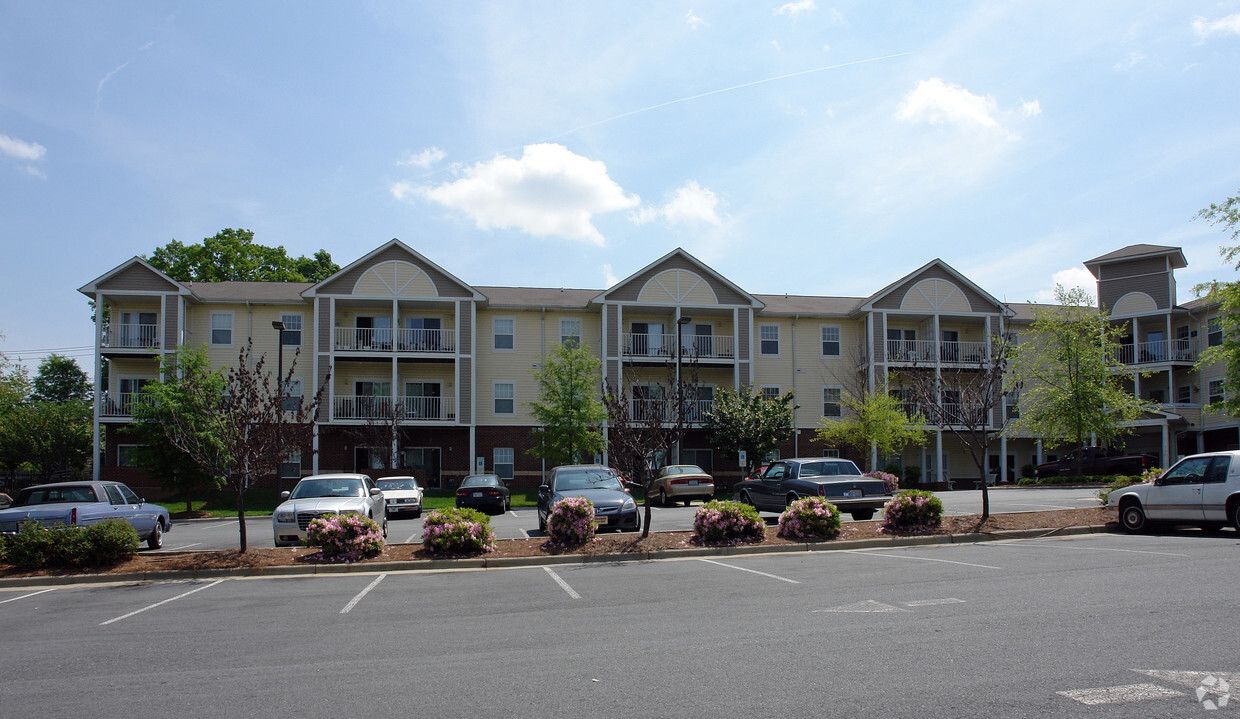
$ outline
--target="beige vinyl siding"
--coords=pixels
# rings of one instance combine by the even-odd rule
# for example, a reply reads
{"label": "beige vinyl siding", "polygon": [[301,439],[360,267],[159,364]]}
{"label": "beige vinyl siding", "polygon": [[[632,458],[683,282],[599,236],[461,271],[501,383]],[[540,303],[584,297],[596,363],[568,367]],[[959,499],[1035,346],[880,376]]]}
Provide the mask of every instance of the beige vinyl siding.
{"label": "beige vinyl siding", "polygon": [[120,378],[129,378],[159,380],[159,361],[154,358],[140,358],[118,357],[111,360],[108,376],[108,385],[105,389],[108,393],[114,396],[120,392]]}
{"label": "beige vinyl siding", "polygon": [[[186,344],[193,348],[206,347],[212,366],[218,368],[236,367],[241,349],[246,345],[247,339],[253,338],[251,361],[256,363],[259,358],[266,358],[264,369],[274,378],[278,362],[278,333],[270,323],[281,319],[282,314],[301,313],[303,320],[301,349],[290,346],[284,348],[283,357],[285,374],[295,364],[294,377],[302,379],[304,397],[313,397],[318,387],[311,384],[313,362],[308,341],[313,335],[313,312],[310,303],[286,306],[252,305],[248,308],[243,304],[202,304],[191,306],[187,311],[187,333]],[[233,318],[232,343],[228,346],[211,346],[211,315],[218,312],[230,312]]]}

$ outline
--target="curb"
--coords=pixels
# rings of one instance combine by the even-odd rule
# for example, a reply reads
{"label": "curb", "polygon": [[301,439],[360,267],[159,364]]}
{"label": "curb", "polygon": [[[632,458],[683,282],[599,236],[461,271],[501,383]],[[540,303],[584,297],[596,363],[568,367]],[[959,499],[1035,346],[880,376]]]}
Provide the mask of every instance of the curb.
{"label": "curb", "polygon": [[332,575],[358,573],[467,571],[578,564],[589,564],[692,559],[701,557],[848,551],[862,549],[889,548],[1047,538],[1110,532],[1104,524],[1050,529],[1004,530],[987,533],[950,534],[834,541],[809,544],[765,545],[740,545],[721,547],[699,547],[598,555],[572,554],[529,557],[466,558],[376,562],[357,564],[328,564],[148,571],[125,574],[91,574],[0,578],[0,588],[190,580],[227,577],[266,577]]}

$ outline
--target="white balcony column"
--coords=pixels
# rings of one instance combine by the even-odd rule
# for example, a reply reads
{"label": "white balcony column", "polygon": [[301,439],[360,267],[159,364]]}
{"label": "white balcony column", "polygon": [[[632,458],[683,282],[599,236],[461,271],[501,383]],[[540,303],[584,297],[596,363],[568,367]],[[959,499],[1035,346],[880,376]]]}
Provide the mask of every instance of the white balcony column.
{"label": "white balcony column", "polygon": [[942,443],[942,430],[938,429],[935,433],[935,480],[937,482],[944,482],[943,450]]}
{"label": "white balcony column", "polygon": [[1169,467],[1171,458],[1170,431],[1169,430],[1169,420],[1164,418],[1161,423],[1162,452],[1160,458],[1160,465]]}
{"label": "white balcony column", "polygon": [[312,461],[312,474],[320,474],[320,425],[316,422],[312,424],[312,446],[314,451]]}
{"label": "white balcony column", "polygon": [[1007,439],[1006,435],[1000,435],[1000,458],[999,481],[1004,482],[1010,481],[1009,480],[1007,469],[1008,465],[1007,460]]}
{"label": "white balcony column", "polygon": [[941,337],[940,316],[937,312],[933,316],[933,342],[931,346],[934,348],[934,358],[936,367],[941,366],[943,353],[941,350],[941,345],[942,341]]}
{"label": "white balcony column", "polygon": [[1042,439],[1038,437],[1035,441],[1035,466],[1044,463],[1044,459]]}
{"label": "white balcony column", "polygon": [[101,435],[101,425],[100,421],[103,390],[102,381],[102,336],[103,318],[105,306],[103,296],[96,293],[95,320],[94,377],[95,387],[93,401],[94,408],[92,420],[92,477],[93,481],[99,481],[102,461],[100,457]]}

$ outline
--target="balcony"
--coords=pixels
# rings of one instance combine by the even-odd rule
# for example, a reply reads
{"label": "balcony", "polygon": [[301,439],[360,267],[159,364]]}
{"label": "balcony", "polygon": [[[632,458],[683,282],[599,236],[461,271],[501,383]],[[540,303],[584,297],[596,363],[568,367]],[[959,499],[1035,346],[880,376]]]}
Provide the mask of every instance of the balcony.
{"label": "balcony", "polygon": [[988,342],[943,341],[927,340],[886,340],[887,362],[897,364],[908,364],[931,365],[937,362],[945,364],[970,364],[974,365],[982,363],[988,355]]}
{"label": "balcony", "polygon": [[334,332],[334,349],[338,351],[369,351],[409,353],[452,354],[456,352],[456,337],[454,329],[362,328],[349,328],[337,327]]}
{"label": "balcony", "polygon": [[944,422],[944,426],[961,426],[968,427],[989,424],[984,408],[977,406],[972,407],[953,403],[947,403],[938,408],[932,405],[904,402],[899,406],[906,416],[912,417],[915,413],[920,412],[927,421],[927,426],[935,426],[940,417]]}
{"label": "balcony", "polygon": [[1198,358],[1198,348],[1196,339],[1182,338],[1173,340],[1159,340],[1146,342],[1122,344],[1115,348],[1114,357],[1117,362],[1127,365],[1151,364],[1172,362],[1185,363],[1195,363]]}
{"label": "balcony", "polygon": [[145,393],[120,393],[114,394],[105,392],[102,397],[100,414],[101,418],[132,418],[134,407],[149,395]]}
{"label": "balcony", "polygon": [[396,398],[395,403],[391,397],[379,396],[336,395],[333,404],[333,419],[342,420],[378,420],[382,423],[391,419],[393,407],[398,408],[401,422],[434,421],[456,421],[455,397],[412,397]]}
{"label": "balcony", "polygon": [[102,329],[101,347],[111,349],[115,348],[134,349],[160,349],[159,324],[136,324],[106,323]]}
{"label": "balcony", "polygon": [[[674,407],[665,399],[638,399],[630,399],[630,417],[635,421],[641,422],[654,420],[668,423],[676,421]],[[706,421],[708,415],[713,409],[713,399],[702,399],[689,402],[686,408],[685,421],[691,424],[699,424]]]}
{"label": "balcony", "polygon": [[[624,333],[622,339],[624,356],[631,358],[671,358],[675,357],[676,335],[666,334]],[[685,359],[734,359],[734,338],[729,335],[692,335],[684,337],[680,355]]]}

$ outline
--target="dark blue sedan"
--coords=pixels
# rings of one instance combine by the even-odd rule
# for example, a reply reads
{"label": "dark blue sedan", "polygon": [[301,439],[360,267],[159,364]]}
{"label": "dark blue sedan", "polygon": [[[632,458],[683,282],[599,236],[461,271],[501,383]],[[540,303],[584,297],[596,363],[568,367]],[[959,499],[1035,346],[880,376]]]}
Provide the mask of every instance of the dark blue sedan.
{"label": "dark blue sedan", "polygon": [[540,531],[546,532],[547,517],[553,504],[569,497],[584,497],[593,503],[598,529],[639,530],[641,525],[636,503],[625,487],[622,477],[616,470],[600,465],[566,465],[553,468],[548,483],[540,486],[537,507]]}

